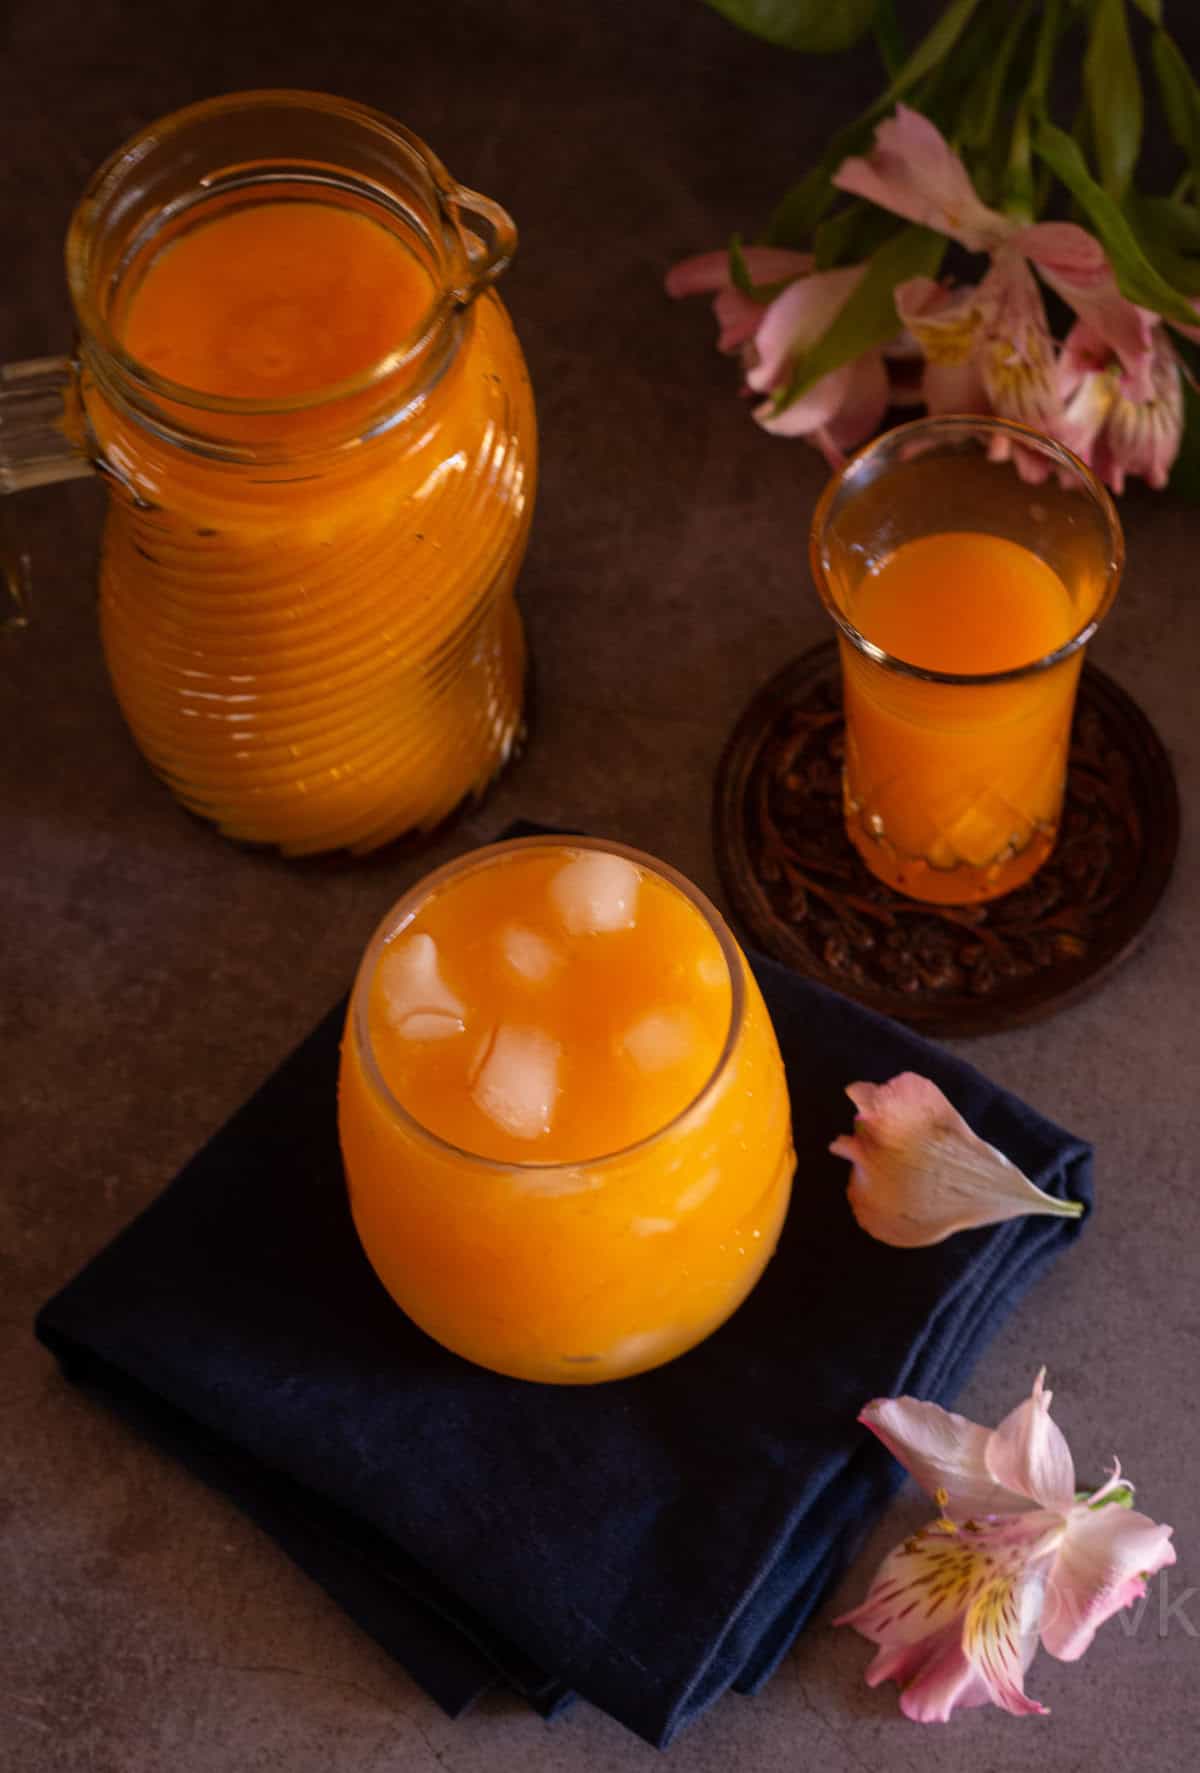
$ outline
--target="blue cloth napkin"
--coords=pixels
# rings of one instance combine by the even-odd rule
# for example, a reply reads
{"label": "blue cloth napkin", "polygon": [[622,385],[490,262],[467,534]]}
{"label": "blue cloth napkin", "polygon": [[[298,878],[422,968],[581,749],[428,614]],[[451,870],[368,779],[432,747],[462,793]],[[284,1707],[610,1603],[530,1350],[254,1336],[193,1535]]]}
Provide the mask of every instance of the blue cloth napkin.
{"label": "blue cloth napkin", "polygon": [[766,960],[750,957],[778,1032],[790,1082],[798,1162],[792,1208],[776,1255],[749,1301],[705,1344],[656,1372],[598,1387],[542,1387],[495,1376],[444,1352],[406,1319],[378,1284],[357,1243],[345,1196],[334,1121],[337,1051],[344,1005],[337,1006],[148,1209],[40,1312],[36,1331],[66,1370],[237,1501],[453,1714],[500,1680],[548,1715],[577,1692],[659,1746],[729,1687],[753,1692],[769,1676],[900,1480],[900,1468],[855,1419],[869,1397],[907,1393],[949,1404],[993,1331],[1082,1222],[1038,1217],[959,1235],[929,1250],[899,1251],[875,1243],[856,1226],[844,1197],[848,1170],[826,1147],[853,1120],[844,1085],[915,1069],[935,1079],[975,1129],[1049,1192],[1091,1203],[1090,1149],[930,1042]]}

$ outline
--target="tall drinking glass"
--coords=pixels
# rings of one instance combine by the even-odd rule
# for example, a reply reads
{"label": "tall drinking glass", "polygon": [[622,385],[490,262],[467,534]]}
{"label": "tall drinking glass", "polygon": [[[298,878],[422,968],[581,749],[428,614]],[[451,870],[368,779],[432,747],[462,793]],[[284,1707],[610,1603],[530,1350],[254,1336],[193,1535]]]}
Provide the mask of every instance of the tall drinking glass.
{"label": "tall drinking glass", "polygon": [[366,951],[353,992],[344,1037],[340,1083],[340,1132],[353,1217],[367,1256],[393,1298],[431,1337],[476,1363],[516,1377],[551,1383],[589,1383],[638,1373],[675,1357],[715,1330],[751,1292],[774,1249],[789,1201],[794,1160],[787,1086],[773,1028],[753,976],[720,914],[682,875],[635,850],[587,839],[506,842],[471,854],[430,875],[387,914]]}
{"label": "tall drinking glass", "polygon": [[1061,444],[1000,419],[944,416],[895,428],[861,450],[831,482],[818,504],[810,537],[814,581],[839,634],[845,705],[844,813],[848,835],[870,870],[888,885],[916,899],[949,905],[992,899],[1025,883],[1051,853],[1058,833],[1075,694],[1085,648],[1116,595],[1123,561],[1122,535],[1111,500],[1087,468]]}

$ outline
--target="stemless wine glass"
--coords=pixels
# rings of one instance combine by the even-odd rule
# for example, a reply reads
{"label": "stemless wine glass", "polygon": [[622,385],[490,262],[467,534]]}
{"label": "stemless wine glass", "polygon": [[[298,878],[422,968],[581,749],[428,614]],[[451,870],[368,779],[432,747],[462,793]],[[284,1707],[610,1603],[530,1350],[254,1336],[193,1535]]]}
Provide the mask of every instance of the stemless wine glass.
{"label": "stemless wine glass", "polygon": [[[735,940],[708,899],[673,869],[633,849],[587,839],[532,838],[494,845],[452,862],[415,887],[382,920],[360,966],[346,1022],[339,1091],[341,1139],[353,1217],[367,1256],[396,1303],[431,1336],[467,1359],[510,1376],[551,1383],[590,1383],[640,1372],[678,1356],[717,1328],[751,1291],[774,1249],[788,1205],[794,1161],[786,1080],[769,1013]],[[612,1148],[624,1105],[571,1067],[573,1035],[591,1039],[605,1014],[632,1030],[614,1064],[648,1102],[668,1105],[632,1143]],[[573,1097],[572,1150],[548,1162],[537,1154],[554,1116],[557,1086],[535,1070],[550,1037],[534,1025],[551,975],[562,976],[562,1100]],[[677,1029],[707,1015],[716,1035],[698,1074]],[[505,1040],[532,1050],[534,1073],[492,1078]],[[599,863],[600,887],[578,905],[561,891],[568,869],[592,881]],[[645,924],[605,911],[620,890],[637,894]],[[469,1060],[475,1080],[470,1100],[446,1084],[448,1068]],[[655,917],[656,984],[648,996],[641,958]],[[666,1083],[676,1062],[691,1079],[681,1100],[671,1100]],[[494,982],[487,1012],[462,969]],[[400,1001],[388,996],[387,967],[405,969]]]}
{"label": "stemless wine glass", "polygon": [[[1067,448],[1025,427],[995,418],[939,416],[894,428],[857,453],[826,488],[813,519],[810,554],[814,583],[838,631],[845,705],[844,813],[848,836],[874,875],[914,899],[949,904],[988,900],[1024,884],[1051,853],[1059,828],[1074,700],[1085,648],[1116,595],[1123,561],[1122,534],[1112,502],[1090,471]],[[925,544],[925,571],[942,576],[941,628],[969,634],[979,667],[969,670],[931,669],[917,654],[929,641],[928,582],[910,578],[911,618],[896,607],[887,646],[872,632],[869,593],[882,568],[915,543]],[[1031,617],[1029,631],[1053,637],[1022,657],[1015,624]],[[1032,606],[1048,596],[1062,605],[1054,612]],[[1007,587],[1004,600],[994,593],[997,571]]]}

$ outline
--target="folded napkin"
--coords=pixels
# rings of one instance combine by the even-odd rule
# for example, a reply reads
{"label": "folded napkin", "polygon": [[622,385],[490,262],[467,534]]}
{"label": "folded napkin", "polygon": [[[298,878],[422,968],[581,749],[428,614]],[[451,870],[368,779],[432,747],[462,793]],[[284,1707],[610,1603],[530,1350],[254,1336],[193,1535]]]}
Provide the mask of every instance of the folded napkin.
{"label": "folded napkin", "polygon": [[1091,1202],[1090,1149],[928,1041],[762,958],[751,956],[788,1066],[798,1163],[792,1208],[776,1255],[750,1299],[716,1335],[682,1358],[645,1376],[592,1387],[543,1387],[490,1374],[439,1348],[396,1309],[362,1255],[348,1210],[334,1124],[337,1052],[344,1005],[337,1006],[148,1209],[39,1313],[37,1332],[71,1378],[92,1389],[240,1504],[454,1715],[491,1683],[503,1680],[548,1715],[576,1691],[660,1747],[729,1686],[752,1692],[769,1676],[900,1480],[900,1468],[855,1419],[867,1398],[905,1392],[949,1404],[994,1329],[1081,1222],[1039,1216],[957,1236],[932,1249],[900,1251],[875,1243],[855,1225],[844,1196],[849,1169],[825,1148],[852,1120],[844,1085],[912,1069],[933,1077],[976,1130],[1051,1193]]}

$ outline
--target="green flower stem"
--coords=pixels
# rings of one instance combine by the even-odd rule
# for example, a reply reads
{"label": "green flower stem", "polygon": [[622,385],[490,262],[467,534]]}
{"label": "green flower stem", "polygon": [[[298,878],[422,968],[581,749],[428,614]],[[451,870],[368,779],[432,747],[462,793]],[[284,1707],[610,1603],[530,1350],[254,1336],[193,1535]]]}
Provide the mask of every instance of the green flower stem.
{"label": "green flower stem", "polygon": [[1044,0],[1039,26],[1027,99],[1035,115],[1044,111],[1053,63],[1064,28],[1062,0]]}
{"label": "green flower stem", "polygon": [[1132,1485],[1126,1483],[1120,1485],[1096,1502],[1091,1502],[1090,1498],[1097,1492],[1090,1490],[1078,1490],[1074,1499],[1078,1502],[1087,1502],[1091,1508],[1099,1509],[1112,1505],[1131,1510],[1134,1500],[1134,1490]]}

